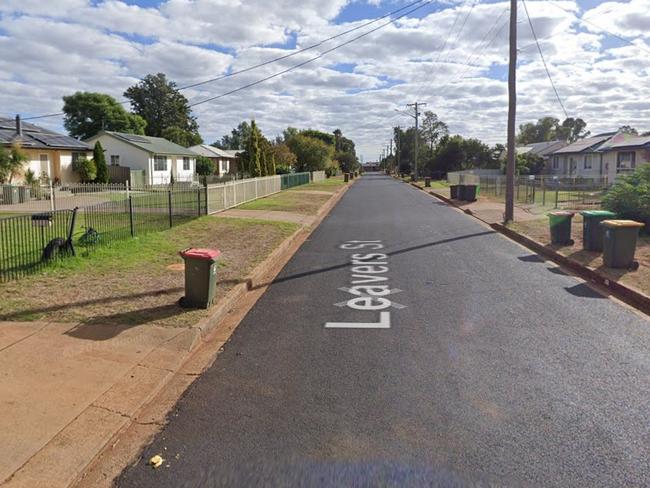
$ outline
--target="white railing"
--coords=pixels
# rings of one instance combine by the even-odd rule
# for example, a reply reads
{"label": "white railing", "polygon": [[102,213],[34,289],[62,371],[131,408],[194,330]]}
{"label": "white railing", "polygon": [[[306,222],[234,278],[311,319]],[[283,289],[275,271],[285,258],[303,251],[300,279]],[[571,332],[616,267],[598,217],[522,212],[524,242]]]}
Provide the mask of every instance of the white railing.
{"label": "white railing", "polygon": [[326,175],[325,171],[313,171],[312,174],[312,182],[317,182],[322,181],[326,179]]}
{"label": "white railing", "polygon": [[214,213],[228,209],[262,197],[268,196],[281,191],[281,175],[272,176],[239,180],[218,184],[207,185],[208,213]]}

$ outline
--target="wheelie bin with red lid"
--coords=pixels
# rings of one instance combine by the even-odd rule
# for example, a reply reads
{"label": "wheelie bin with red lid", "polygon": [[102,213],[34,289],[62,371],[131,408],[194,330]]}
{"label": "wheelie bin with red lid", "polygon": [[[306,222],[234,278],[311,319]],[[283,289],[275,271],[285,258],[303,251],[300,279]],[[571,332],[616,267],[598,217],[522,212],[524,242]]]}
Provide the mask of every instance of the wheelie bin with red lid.
{"label": "wheelie bin with red lid", "polygon": [[185,295],[180,301],[181,306],[190,308],[208,308],[212,303],[214,299],[216,288],[217,266],[217,260],[220,255],[220,251],[212,249],[193,248],[189,248],[179,252],[185,263]]}

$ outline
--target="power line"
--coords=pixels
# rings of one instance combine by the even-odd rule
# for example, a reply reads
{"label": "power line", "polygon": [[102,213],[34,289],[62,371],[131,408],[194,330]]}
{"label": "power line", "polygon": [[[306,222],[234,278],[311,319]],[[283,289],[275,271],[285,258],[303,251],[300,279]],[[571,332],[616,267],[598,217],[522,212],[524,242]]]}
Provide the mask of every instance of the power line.
{"label": "power line", "polygon": [[[309,46],[275,58],[223,75],[198,82],[181,86],[177,89],[180,91],[214,82],[254,70],[292,57],[320,46],[328,42],[364,28],[386,18],[394,15],[416,5],[423,3],[426,0],[417,0],[406,5],[367,22],[329,37]],[[23,120],[32,120],[65,115],[64,111],[56,113],[48,114],[23,118]],[[124,105],[130,103],[129,99],[117,103]],[[425,3],[431,3],[432,0]]]}
{"label": "power line", "polygon": [[575,13],[561,6],[550,0],[547,0],[548,3],[557,8],[573,15],[578,22],[589,24],[601,30],[618,39],[647,53],[650,54],[650,49],[641,46],[626,38],[614,33],[595,23],[577,16]]}
{"label": "power line", "polygon": [[522,1],[529,25],[537,46],[538,51],[540,55],[543,65],[556,97],[559,104],[564,112],[565,118],[569,117],[564,105],[560,97],[557,89],[547,65],[542,51],[530,16],[527,7],[526,0],[522,0]]}
{"label": "power line", "polygon": [[216,96],[211,97],[191,104],[188,107],[192,107],[222,98],[257,85],[282,75],[306,65],[323,57],[327,54],[340,48],[350,44],[361,38],[362,38],[387,26],[394,23],[401,18],[432,3],[433,0],[428,1],[385,23],[347,41],[325,51],[314,57],[283,70],[263,78],[239,87]]}

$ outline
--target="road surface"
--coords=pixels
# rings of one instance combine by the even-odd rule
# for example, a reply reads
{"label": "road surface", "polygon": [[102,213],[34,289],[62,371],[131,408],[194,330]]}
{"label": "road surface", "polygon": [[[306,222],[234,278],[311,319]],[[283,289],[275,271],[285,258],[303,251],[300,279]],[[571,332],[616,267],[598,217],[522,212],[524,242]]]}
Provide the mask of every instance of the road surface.
{"label": "road surface", "polygon": [[[170,423],[144,451],[142,461],[121,473],[119,487],[237,486],[355,486],[486,485],[493,483],[510,486],[650,486],[650,322],[593,290],[473,219],[405,184],[384,176],[368,175],[356,183],[302,247],[247,316],[212,367],[195,382],[170,415]],[[155,470],[144,464],[154,454],[162,454],[166,465]]]}

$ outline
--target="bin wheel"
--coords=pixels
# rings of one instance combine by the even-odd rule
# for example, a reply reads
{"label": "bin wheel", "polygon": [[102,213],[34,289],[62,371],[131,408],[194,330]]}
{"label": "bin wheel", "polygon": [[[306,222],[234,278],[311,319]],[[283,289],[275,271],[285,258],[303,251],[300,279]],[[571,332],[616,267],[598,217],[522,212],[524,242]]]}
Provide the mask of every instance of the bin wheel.
{"label": "bin wheel", "polygon": [[629,269],[632,271],[637,271],[640,265],[638,261],[634,261],[630,266]]}
{"label": "bin wheel", "polygon": [[572,239],[571,238],[568,242],[568,244],[572,246],[573,245],[575,244],[575,241]]}

